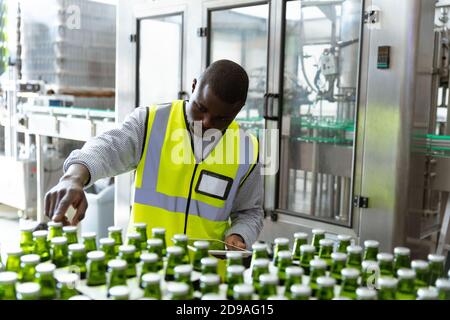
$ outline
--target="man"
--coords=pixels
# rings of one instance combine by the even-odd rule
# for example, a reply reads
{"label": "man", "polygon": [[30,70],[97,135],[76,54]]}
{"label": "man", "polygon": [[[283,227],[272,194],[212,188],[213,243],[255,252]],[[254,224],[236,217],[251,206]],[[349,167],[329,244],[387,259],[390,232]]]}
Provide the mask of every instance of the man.
{"label": "man", "polygon": [[204,73],[198,81],[194,79],[190,102],[176,101],[167,105],[137,108],[119,128],[105,133],[87,143],[82,149],[72,152],[64,165],[64,175],[57,186],[48,192],[45,199],[45,214],[55,221],[68,223],[65,213],[71,205],[77,210],[71,224],[76,225],[83,219],[87,208],[87,202],[83,189],[101,178],[109,177],[136,170],[135,195],[130,225],[139,222],[147,222],[149,235],[152,227],[166,228],[166,236],[169,243],[174,234],[186,233],[190,238],[215,239],[224,240],[229,247],[248,248],[257,240],[263,224],[262,195],[262,182],[258,157],[258,142],[254,136],[244,132],[234,120],[246,103],[249,84],[248,75],[242,67],[228,60],[214,62]]}

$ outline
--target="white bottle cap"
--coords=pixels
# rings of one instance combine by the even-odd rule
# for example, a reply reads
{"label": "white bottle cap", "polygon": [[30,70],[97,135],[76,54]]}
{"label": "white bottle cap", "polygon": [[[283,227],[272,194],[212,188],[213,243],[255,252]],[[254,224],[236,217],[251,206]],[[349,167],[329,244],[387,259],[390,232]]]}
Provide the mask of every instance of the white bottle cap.
{"label": "white bottle cap", "polygon": [[275,244],[278,245],[288,245],[289,243],[289,239],[285,238],[276,238],[274,241]]}
{"label": "white bottle cap", "polygon": [[336,280],[334,278],[328,277],[320,277],[318,278],[317,279],[317,285],[323,287],[334,287],[336,283]]}
{"label": "white bottle cap", "polygon": [[95,239],[96,237],[96,233],[94,232],[85,232],[87,233],[82,233],[82,238],[85,239]]}
{"label": "white bottle cap", "polygon": [[388,277],[380,277],[378,281],[379,286],[381,287],[390,288],[394,288],[397,286],[398,282],[398,280],[394,278]]}
{"label": "white bottle cap", "polygon": [[215,274],[205,274],[207,275],[202,275],[200,279],[200,282],[204,283],[208,285],[211,285],[220,284],[220,276]]}
{"label": "white bottle cap", "polygon": [[240,294],[247,295],[253,295],[254,293],[254,289],[252,285],[246,284],[238,284],[233,287],[233,289],[235,297]]}
{"label": "white bottle cap", "polygon": [[321,229],[313,229],[312,232],[313,235],[323,235],[325,234],[325,230]]}
{"label": "white bottle cap", "polygon": [[123,245],[119,246],[119,251],[125,253],[129,253],[127,254],[134,253],[136,251],[136,247],[133,245]]}
{"label": "white bottle cap", "polygon": [[444,290],[450,290],[450,281],[449,279],[441,278],[436,281],[436,288]]}
{"label": "white bottle cap", "polygon": [[84,244],[80,244],[76,243],[78,244],[72,244],[68,246],[69,251],[76,252],[81,252],[85,251],[85,246]]}
{"label": "white bottle cap", "polygon": [[331,256],[332,260],[337,261],[346,261],[347,259],[347,254],[338,252],[335,252],[331,254]]}
{"label": "white bottle cap", "polygon": [[279,285],[278,284],[279,280],[277,276],[278,275],[270,274],[262,274],[261,276],[260,274],[259,280],[262,285],[265,284]]}
{"label": "white bottle cap", "polygon": [[167,291],[170,293],[177,295],[185,295],[187,294],[189,290],[189,286],[185,283],[171,282],[167,284]]}
{"label": "white bottle cap", "polygon": [[209,266],[213,266],[214,267],[218,265],[218,259],[213,257],[206,257],[201,259],[201,265]]}
{"label": "white bottle cap", "polygon": [[362,247],[358,246],[348,246],[347,249],[347,253],[350,254],[361,254],[363,250]]}
{"label": "white bottle cap", "polygon": [[378,254],[377,255],[377,260],[379,261],[388,262],[393,261],[394,258],[392,254],[388,253],[380,253]]}
{"label": "white bottle cap", "polygon": [[427,261],[421,260],[413,260],[411,263],[412,268],[414,269],[425,270],[429,268],[429,265]]}
{"label": "white bottle cap", "polygon": [[417,300],[438,300],[438,295],[439,295],[438,291],[434,288],[430,287],[431,288],[422,288],[418,289],[417,296]]}
{"label": "white bottle cap", "polygon": [[140,240],[141,239],[141,235],[139,233],[133,232],[134,233],[130,233],[127,235],[128,239],[136,239]]}
{"label": "white bottle cap", "polygon": [[194,243],[194,247],[198,249],[208,249],[210,244],[209,243],[208,241],[195,241]]}
{"label": "white bottle cap", "polygon": [[140,255],[140,259],[142,262],[153,263],[158,261],[158,255],[154,253],[144,253]]}
{"label": "white bottle cap", "polygon": [[343,235],[341,234],[337,236],[338,240],[341,241],[351,241],[352,237],[348,235]]}
{"label": "white bottle cap", "polygon": [[109,289],[109,295],[113,298],[129,299],[130,291],[128,287],[126,286],[116,286]]}
{"label": "white bottle cap", "polygon": [[187,275],[192,273],[193,269],[192,265],[187,265],[187,264],[185,265],[181,265],[177,266],[174,268],[174,272],[177,274]]}
{"label": "white bottle cap", "polygon": [[235,260],[236,259],[241,259],[243,258],[243,254],[240,252],[234,251],[230,251],[226,253],[226,258],[229,259]]}
{"label": "white bottle cap", "polygon": [[373,300],[377,299],[377,293],[374,289],[363,287],[361,288],[359,288],[356,290],[357,300]]}
{"label": "white bottle cap", "polygon": [[398,277],[402,279],[414,279],[416,275],[415,271],[414,270],[402,268],[403,269],[399,269],[397,272]]}
{"label": "white bottle cap", "polygon": [[152,234],[157,235],[165,235],[166,231],[166,229],[162,228],[153,228],[152,230]]}
{"label": "white bottle cap", "polygon": [[302,245],[300,248],[301,253],[314,253],[316,249],[315,248],[314,246],[310,245]]}
{"label": "white bottle cap", "polygon": [[269,266],[270,262],[268,259],[256,259],[253,264],[254,267],[257,267],[264,268]]}
{"label": "white bottle cap", "polygon": [[105,254],[103,251],[92,251],[87,254],[87,259],[93,261],[100,261],[104,260],[106,255]]}
{"label": "white bottle cap", "polygon": [[431,254],[428,255],[428,260],[431,262],[439,263],[443,263],[445,261],[445,257],[441,255]]}
{"label": "white bottle cap", "polygon": [[51,243],[55,245],[62,245],[67,244],[67,238],[65,237],[56,237],[51,239]]}
{"label": "white bottle cap", "polygon": [[115,233],[115,232],[119,232],[121,233],[123,229],[121,227],[115,226],[110,226],[112,227],[108,227],[108,232]]}
{"label": "white bottle cap", "polygon": [[170,255],[174,255],[178,256],[183,254],[183,248],[176,246],[172,246],[167,248],[167,254]]}
{"label": "white bottle cap", "polygon": [[334,245],[334,242],[332,240],[326,239],[322,239],[319,241],[319,245],[325,247],[330,247]]}
{"label": "white bottle cap", "polygon": [[187,235],[183,234],[177,234],[175,235],[174,235],[173,239],[177,241],[185,242],[189,240],[188,239]]}
{"label": "white bottle cap", "polygon": [[278,257],[281,261],[282,258],[283,260],[286,259],[292,259],[292,253],[289,251],[282,251],[278,252]]}
{"label": "white bottle cap", "polygon": [[40,230],[33,232],[33,237],[38,238],[47,238],[48,236],[48,231],[44,230]]}
{"label": "white bottle cap", "polygon": [[14,272],[0,272],[0,284],[7,284],[16,283],[18,279],[18,274]]}
{"label": "white bottle cap", "polygon": [[368,240],[364,241],[364,247],[369,248],[378,248],[379,246],[379,242],[375,240]]}
{"label": "white bottle cap", "polygon": [[27,255],[21,256],[20,260],[22,263],[29,264],[38,264],[40,261],[40,256],[35,254],[31,254]]}
{"label": "white bottle cap", "polygon": [[114,246],[115,244],[115,240],[110,238],[103,238],[99,240],[99,244],[103,246]]}
{"label": "white bottle cap", "polygon": [[26,283],[21,283],[17,284],[16,289],[18,294],[27,295],[39,294],[41,288],[39,284],[38,283],[28,282]]}
{"label": "white bottle cap", "polygon": [[76,233],[78,231],[77,227],[73,226],[67,226],[63,227],[63,232],[66,233]]}
{"label": "white bottle cap", "polygon": [[45,274],[52,274],[56,270],[56,266],[54,264],[50,263],[40,263],[42,264],[38,264],[35,269],[36,271],[36,273]]}
{"label": "white bottle cap", "polygon": [[64,225],[60,222],[57,222],[51,221],[47,223],[48,228],[49,227],[53,227],[62,228],[63,226]]}
{"label": "white bottle cap", "polygon": [[301,276],[305,273],[304,272],[303,268],[295,266],[291,266],[286,268],[286,275]]}
{"label": "white bottle cap", "polygon": [[266,243],[256,243],[252,245],[252,250],[255,251],[267,251],[268,249],[268,247]]}
{"label": "white bottle cap", "polygon": [[308,234],[303,232],[296,232],[298,233],[294,233],[294,237],[295,239],[304,240],[308,239]]}
{"label": "white bottle cap", "polygon": [[127,268],[127,262],[125,260],[115,259],[114,260],[110,260],[108,263],[108,267],[114,269],[118,269],[122,270]]}
{"label": "white bottle cap", "polygon": [[345,268],[341,270],[341,272],[342,276],[346,278],[353,279],[358,278],[360,273],[357,269],[353,268]]}
{"label": "white bottle cap", "polygon": [[160,283],[161,279],[161,276],[157,273],[147,273],[143,275],[142,280],[145,283],[151,284]]}
{"label": "white bottle cap", "polygon": [[404,247],[397,247],[395,248],[394,249],[394,254],[396,255],[409,256],[411,252],[412,251],[408,248]]}
{"label": "white bottle cap", "polygon": [[145,223],[136,223],[133,225],[135,229],[145,229],[147,228],[147,224]]}
{"label": "white bottle cap", "polygon": [[316,269],[323,269],[327,268],[327,266],[326,261],[325,261],[321,259],[315,259],[310,261],[310,267]]}
{"label": "white bottle cap", "polygon": [[292,294],[294,294],[298,296],[310,296],[311,294],[311,288],[308,286],[307,285],[295,284],[296,285],[292,285],[290,289]]}
{"label": "white bottle cap", "polygon": [[161,239],[157,239],[153,238],[152,239],[148,239],[147,241],[147,245],[152,246],[163,246],[163,241]]}
{"label": "white bottle cap", "polygon": [[227,267],[227,273],[234,274],[243,274],[245,270],[245,267],[240,265],[234,265]]}

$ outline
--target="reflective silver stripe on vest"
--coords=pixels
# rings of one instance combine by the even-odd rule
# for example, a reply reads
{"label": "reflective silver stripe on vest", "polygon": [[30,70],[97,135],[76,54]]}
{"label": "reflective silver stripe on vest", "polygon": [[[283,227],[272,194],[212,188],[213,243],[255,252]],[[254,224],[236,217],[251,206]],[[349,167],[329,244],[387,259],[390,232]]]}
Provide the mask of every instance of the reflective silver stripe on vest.
{"label": "reflective silver stripe on vest", "polygon": [[[185,213],[188,200],[184,198],[171,196],[160,193],[156,190],[159,169],[159,165],[171,110],[172,105],[158,107],[155,116],[151,130],[148,145],[145,162],[141,188],[136,188],[135,193],[135,203],[156,207],[173,212]],[[225,202],[224,208],[218,208],[197,200],[191,199],[189,211],[189,215],[195,215],[213,221],[227,221],[231,212],[233,203],[241,180],[251,167],[253,149],[252,144],[242,130],[240,133],[240,163],[238,171],[228,198]],[[248,149],[251,156],[246,159],[244,150],[249,143],[250,147]]]}

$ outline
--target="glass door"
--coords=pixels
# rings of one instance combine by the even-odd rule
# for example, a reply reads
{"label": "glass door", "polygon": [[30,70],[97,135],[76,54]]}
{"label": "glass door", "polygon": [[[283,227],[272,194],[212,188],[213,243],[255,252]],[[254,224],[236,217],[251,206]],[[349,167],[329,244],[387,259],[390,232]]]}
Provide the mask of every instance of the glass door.
{"label": "glass door", "polygon": [[167,103],[179,98],[183,98],[182,86],[183,76],[183,64],[182,60],[183,46],[183,13],[173,13],[175,14],[143,18],[138,20],[137,51],[138,56],[137,73],[137,106],[147,106],[153,104]]}
{"label": "glass door", "polygon": [[264,120],[263,116],[264,106],[264,96],[267,90],[267,73],[268,51],[269,23],[269,3],[260,3],[237,7],[217,8],[211,9],[208,13],[208,28],[209,32],[207,60],[208,65],[218,60],[223,59],[231,60],[241,65],[248,73],[250,80],[249,94],[245,108],[241,112],[238,116],[238,120],[243,128],[250,129],[259,130],[264,128]]}
{"label": "glass door", "polygon": [[284,61],[284,71],[282,95],[281,148],[278,207],[281,211],[299,216],[350,227],[351,223],[353,165],[357,108],[358,73],[363,0],[329,1],[314,1],[302,0],[285,2]]}

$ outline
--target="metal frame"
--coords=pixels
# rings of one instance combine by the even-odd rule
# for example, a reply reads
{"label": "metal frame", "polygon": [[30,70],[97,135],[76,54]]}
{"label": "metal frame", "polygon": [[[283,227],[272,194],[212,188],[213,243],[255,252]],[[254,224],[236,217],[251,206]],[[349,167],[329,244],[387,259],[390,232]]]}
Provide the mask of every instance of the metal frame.
{"label": "metal frame", "polygon": [[142,20],[172,17],[180,15],[181,17],[181,32],[180,61],[181,73],[178,93],[181,100],[181,93],[183,92],[184,66],[184,48],[185,18],[185,11],[178,11],[180,12],[166,13],[168,14],[153,15],[142,17],[137,18],[136,35],[136,81],[136,107],[140,106],[140,79],[139,75],[140,61],[140,40],[141,24]]}
{"label": "metal frame", "polygon": [[[353,209],[352,202],[353,194],[355,194],[354,189],[355,181],[357,173],[355,169],[356,165],[356,159],[358,143],[359,131],[364,129],[363,125],[360,129],[358,125],[355,131],[355,140],[353,148],[352,165],[352,175],[351,190],[353,190],[349,201],[350,205],[349,210],[350,210],[349,215],[350,218],[347,225],[340,223],[296,212],[291,212],[293,211],[279,209],[280,193],[279,187],[276,188],[276,200],[277,208],[276,213],[307,219],[315,220],[319,222],[323,222],[334,226],[345,227],[352,229],[356,229],[354,223],[357,219],[354,218],[356,209]],[[280,95],[281,115],[283,111],[284,85],[285,50],[286,24],[285,16],[287,3],[293,1],[299,1],[300,3],[304,0],[283,0],[283,17],[281,25],[282,29],[282,44],[281,48],[280,87],[279,91]],[[358,78],[355,113],[355,118],[359,124],[359,110],[361,105],[360,96],[360,92],[362,84],[361,77],[361,63],[363,56],[363,44],[365,39],[362,16],[361,18],[360,39],[360,44],[358,64]],[[280,185],[281,177],[281,170],[276,178],[278,186]],[[365,5],[364,0],[362,0],[362,14],[364,11]],[[282,136],[280,134],[279,144],[281,149]],[[280,119],[280,127],[283,131],[282,119]]]}

